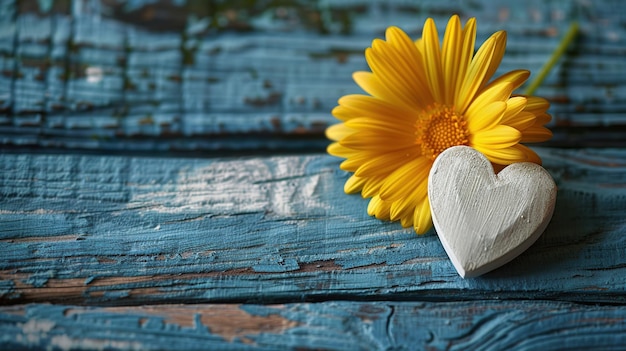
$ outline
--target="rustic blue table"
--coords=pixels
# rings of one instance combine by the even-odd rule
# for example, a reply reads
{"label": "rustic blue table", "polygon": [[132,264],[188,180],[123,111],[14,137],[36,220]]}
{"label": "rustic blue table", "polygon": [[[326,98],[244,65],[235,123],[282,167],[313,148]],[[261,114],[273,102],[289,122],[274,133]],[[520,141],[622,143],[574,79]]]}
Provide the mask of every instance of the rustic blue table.
{"label": "rustic blue table", "polygon": [[[104,349],[108,350],[205,349],[438,349],[485,350],[626,349],[626,60],[626,6],[619,0],[587,1],[373,1],[29,0],[0,0],[0,349]],[[546,232],[530,249],[510,263],[477,279],[460,279],[434,233],[418,237],[410,230],[366,216],[367,201],[341,191],[348,174],[338,169],[340,160],[325,154],[324,129],[335,121],[329,112],[339,96],[360,91],[350,78],[353,71],[366,69],[362,51],[390,25],[398,25],[417,38],[426,17],[433,17],[441,27],[452,13],[478,18],[478,43],[498,29],[508,30],[509,42],[501,72],[524,66],[537,73],[573,20],[580,24],[580,34],[537,92],[551,101],[553,140],[536,148],[559,187],[555,214]]]}

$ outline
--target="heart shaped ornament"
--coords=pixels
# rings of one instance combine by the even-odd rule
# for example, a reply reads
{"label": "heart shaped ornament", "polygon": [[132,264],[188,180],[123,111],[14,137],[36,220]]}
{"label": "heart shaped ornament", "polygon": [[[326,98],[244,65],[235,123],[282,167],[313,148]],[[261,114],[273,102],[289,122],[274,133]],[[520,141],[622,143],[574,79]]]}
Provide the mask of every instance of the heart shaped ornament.
{"label": "heart shaped ornament", "polygon": [[531,246],[544,231],[552,216],[556,199],[556,186],[548,171],[536,164],[527,162],[511,164],[496,175],[491,164],[483,154],[467,146],[456,146],[446,150],[437,157],[429,174],[428,193],[433,221],[437,234],[459,275],[464,278],[474,277],[492,270],[510,261]]}

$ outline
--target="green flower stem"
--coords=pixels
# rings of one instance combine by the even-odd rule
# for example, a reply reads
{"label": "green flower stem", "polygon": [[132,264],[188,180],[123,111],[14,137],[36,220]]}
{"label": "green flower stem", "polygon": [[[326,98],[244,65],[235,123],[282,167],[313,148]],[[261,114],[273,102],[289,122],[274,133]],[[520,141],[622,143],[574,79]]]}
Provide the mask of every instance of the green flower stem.
{"label": "green flower stem", "polygon": [[553,67],[563,54],[571,42],[574,40],[578,33],[579,26],[577,22],[573,22],[570,26],[566,34],[561,41],[559,45],[555,50],[551,56],[548,62],[547,61],[541,69],[539,74],[530,84],[526,89],[524,93],[526,95],[532,95],[535,91],[541,84]]}

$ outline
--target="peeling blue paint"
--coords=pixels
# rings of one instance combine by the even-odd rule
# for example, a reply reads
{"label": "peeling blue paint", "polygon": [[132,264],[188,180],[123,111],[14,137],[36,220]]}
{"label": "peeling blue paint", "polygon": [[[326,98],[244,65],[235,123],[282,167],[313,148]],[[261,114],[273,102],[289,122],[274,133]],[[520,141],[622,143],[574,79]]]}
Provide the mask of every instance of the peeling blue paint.
{"label": "peeling blue paint", "polygon": [[31,285],[36,288],[40,288],[45,286],[49,279],[54,278],[55,276],[55,271],[51,270],[46,270],[48,271],[39,271],[30,275],[29,278],[24,281],[24,283]]}
{"label": "peeling blue paint", "polygon": [[[59,285],[65,280],[80,279],[81,286],[70,293],[86,303],[121,304],[142,301],[243,301],[307,299],[334,295],[368,297],[383,293],[440,298],[475,297],[485,293],[500,297],[537,298],[563,294],[586,301],[623,300],[626,279],[616,245],[622,245],[626,227],[622,213],[626,197],[623,187],[611,186],[626,178],[624,151],[538,149],[546,168],[554,174],[559,189],[557,205],[551,224],[535,245],[511,263],[479,279],[467,280],[459,279],[435,235],[416,236],[410,229],[403,229],[396,223],[384,223],[366,215],[367,202],[360,197],[341,194],[345,177],[337,168],[338,160],[322,155],[210,160],[190,159],[167,159],[84,156],[0,155],[0,173],[9,175],[0,186],[0,221],[8,225],[0,227],[0,265],[3,281],[13,281],[12,273],[19,273],[19,280],[43,289],[52,278]],[[22,294],[10,282],[3,285],[14,297]],[[587,163],[601,160],[610,166],[593,168]],[[17,189],[13,184],[29,180],[30,186]],[[132,290],[149,288],[150,294],[135,294]],[[62,195],[54,197],[54,187],[62,189]]]}
{"label": "peeling blue paint", "polygon": [[125,298],[129,296],[130,294],[130,290],[120,290],[118,291],[105,291],[103,294],[103,298],[105,301],[108,300],[117,300]]}
{"label": "peeling blue paint", "polygon": [[[390,243],[395,246],[381,246],[373,248],[364,248],[356,250],[347,254],[342,258],[334,261],[343,268],[346,269],[376,265],[398,265],[410,260],[419,258],[420,254],[423,250],[417,241],[412,242],[416,235],[411,229],[405,229],[405,237],[402,244],[396,243]],[[436,247],[432,247],[433,253],[441,254]],[[436,244],[436,241],[431,243]]]}
{"label": "peeling blue paint", "polygon": [[296,259],[294,258],[289,258],[285,259],[279,256],[271,256],[261,259],[260,263],[252,266],[252,269],[256,272],[273,273],[277,273],[293,271],[298,270],[300,267]]}
{"label": "peeling blue paint", "polygon": [[11,298],[11,296],[14,292],[15,283],[13,281],[9,280],[0,280],[0,298],[4,299]]}
{"label": "peeling blue paint", "polygon": [[[203,5],[199,2],[141,0],[101,2],[36,0],[42,16],[22,9],[16,16],[16,1],[0,1],[0,63],[7,73],[0,76],[0,110],[0,120],[3,145],[33,146],[45,149],[128,151],[235,150],[323,150],[329,143],[322,137],[324,127],[337,121],[329,114],[339,96],[360,92],[350,73],[367,68],[363,52],[386,26],[397,25],[414,35],[420,32],[425,18],[432,15],[440,24],[454,12],[477,17],[479,43],[495,30],[508,30],[510,37],[500,72],[525,67],[537,73],[573,19],[578,20],[585,32],[567,57],[548,78],[539,94],[553,98],[551,112],[560,118],[554,141],[558,145],[623,145],[620,131],[610,127],[626,123],[620,105],[626,95],[622,66],[609,54],[622,46],[624,13],[616,0],[537,3],[480,0],[472,3],[444,0],[424,6],[412,2],[401,6],[381,6],[377,2],[359,1],[353,3],[288,1],[278,6],[265,6],[252,0],[244,3],[219,2]],[[70,14],[51,13],[58,7]],[[587,126],[602,132],[588,132]],[[293,135],[306,135],[305,141]]]}
{"label": "peeling blue paint", "polygon": [[[433,233],[420,237],[394,223],[383,223],[366,215],[366,200],[343,194],[342,187],[349,174],[338,169],[338,159],[320,155],[207,159],[171,159],[52,155],[0,155],[0,349],[355,349],[500,349],[619,348],[626,344],[626,270],[623,253],[626,248],[626,152],[622,149],[587,150],[537,149],[560,188],[553,223],[535,245],[511,263],[478,279],[460,280]],[[535,3],[477,0],[470,3],[444,0],[428,4],[330,3],[281,3],[281,7],[250,11],[225,1],[208,5],[184,0],[76,1],[37,0],[32,2],[0,1],[0,143],[10,146],[76,150],[92,149],[124,152],[184,150],[288,150],[322,151],[329,142],[322,137],[324,126],[336,122],[329,113],[339,96],[359,91],[350,73],[367,68],[362,52],[386,25],[399,25],[414,35],[431,14],[441,24],[453,11],[478,18],[478,42],[495,29],[509,29],[509,52],[500,70],[516,69],[523,60],[533,72],[540,68],[571,19],[579,20],[585,34],[540,91],[552,101],[556,145],[623,145],[624,115],[624,67],[613,54],[623,48],[625,13],[619,0]],[[240,312],[246,323],[234,324],[218,311]],[[335,299],[416,300],[404,302],[339,302]],[[305,21],[316,17],[328,33],[324,35]],[[61,305],[70,300],[82,305],[123,306],[108,308]],[[246,305],[202,305],[205,301],[242,303]],[[541,299],[584,301],[580,304]]]}
{"label": "peeling blue paint", "polygon": [[[164,305],[160,308],[147,310],[142,307],[131,307],[116,309],[41,304],[0,307],[0,345],[3,349],[48,348],[74,349],[87,347],[113,350],[134,349],[150,350],[175,348],[181,350],[210,349],[264,350],[279,349],[365,349],[369,350],[414,349],[448,350],[552,349],[558,348],[605,349],[621,348],[626,342],[626,308],[622,306],[594,306],[552,301],[476,301],[466,302],[433,303],[419,302],[351,302],[295,303],[278,306],[247,305],[242,307],[253,318],[258,318],[259,329],[248,329],[254,319],[247,319],[239,326],[227,318],[243,318],[224,314],[222,327],[211,330],[202,323],[203,317],[214,318],[214,311],[236,311],[236,306],[214,305],[197,305],[198,312],[192,316],[194,327],[176,325],[176,316],[182,312],[179,305]],[[271,323],[271,318],[276,318],[279,322]]]}

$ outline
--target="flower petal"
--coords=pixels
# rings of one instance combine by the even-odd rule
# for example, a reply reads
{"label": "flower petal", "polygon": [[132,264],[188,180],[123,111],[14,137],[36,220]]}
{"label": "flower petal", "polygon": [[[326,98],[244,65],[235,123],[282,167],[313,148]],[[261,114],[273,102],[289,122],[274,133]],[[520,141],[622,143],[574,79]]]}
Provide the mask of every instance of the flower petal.
{"label": "flower petal", "polygon": [[423,179],[427,179],[432,164],[430,160],[425,157],[418,157],[411,161],[406,163],[390,174],[381,188],[380,196],[383,200],[390,201],[394,201],[411,192]]}
{"label": "flower petal", "polygon": [[448,89],[454,89],[454,101],[457,102],[463,85],[463,82],[465,78],[474,54],[476,34],[476,22],[475,18],[470,18],[466,23],[462,33],[463,40],[458,65],[458,69],[456,83],[455,87],[448,87]]}
{"label": "flower petal", "polygon": [[327,152],[331,155],[339,157],[346,158],[359,152],[359,151],[345,147],[336,142],[330,144],[327,148]]}
{"label": "flower petal", "polygon": [[548,109],[550,107],[550,103],[545,99],[540,97],[534,96],[526,96],[527,100],[527,104],[525,110],[526,111],[531,112],[537,114],[545,113]]}
{"label": "flower petal", "polygon": [[520,142],[523,133],[512,127],[503,125],[498,125],[493,128],[481,131],[470,136],[470,145],[474,146],[478,146],[486,148],[497,148],[495,149],[510,147]]}
{"label": "flower petal", "polygon": [[339,124],[332,125],[327,128],[325,132],[327,138],[336,141],[340,140],[349,135],[355,132],[355,130],[351,128],[350,128],[344,123],[337,123]]}
{"label": "flower petal", "polygon": [[458,77],[459,63],[462,54],[463,44],[462,40],[463,40],[460,20],[458,15],[453,15],[449,21],[444,36],[442,50],[443,62],[444,88],[444,98],[443,102],[448,105],[452,105],[454,101],[454,97],[455,89]]}
{"label": "flower petal", "polygon": [[540,114],[536,115],[535,124],[537,126],[542,126],[548,123],[552,120],[552,116],[549,114],[542,113],[544,114]]}
{"label": "flower petal", "polygon": [[512,92],[522,84],[529,77],[529,72],[524,70],[517,70],[506,73],[480,90],[476,98],[470,105],[468,109],[467,114],[475,113],[477,109],[479,110],[483,108],[488,104],[494,101],[507,101],[507,105]]}
{"label": "flower petal", "polygon": [[348,179],[344,185],[344,192],[347,194],[354,194],[359,192],[360,191],[367,180],[367,178],[363,178],[357,177],[353,175]]}
{"label": "flower petal", "polygon": [[501,124],[506,124],[518,114],[526,107],[527,99],[521,96],[515,96],[517,97],[512,97],[506,101],[507,107],[502,117]]}
{"label": "flower petal", "polygon": [[431,213],[429,199],[426,197],[415,207],[413,219],[413,224],[415,232],[420,235],[426,233],[433,226]]}
{"label": "flower petal", "polygon": [[378,118],[380,119],[365,117],[358,117],[345,122],[346,127],[352,131],[367,130],[382,134],[386,134],[395,137],[415,139],[415,135],[414,131],[404,125],[396,123],[396,122]]}
{"label": "flower petal", "polygon": [[422,58],[422,62],[424,59],[424,43],[421,37],[420,39],[415,40],[414,45],[415,43],[415,46],[418,51],[418,52]]}
{"label": "flower petal", "polygon": [[553,136],[552,132],[548,129],[544,127],[538,126],[533,126],[524,130],[522,135],[521,142],[541,142],[549,140]]}
{"label": "flower petal", "polygon": [[352,118],[359,116],[358,114],[354,114],[349,107],[340,105],[335,107],[334,107],[331,113],[334,117],[344,122]]}
{"label": "flower petal", "polygon": [[[375,151],[359,151],[352,154],[345,160],[340,164],[340,169],[351,172],[355,172],[360,166],[369,161],[373,157],[380,154],[379,152]],[[359,176],[361,175],[356,175]]]}
{"label": "flower petal", "polygon": [[403,228],[408,228],[412,226],[413,226],[413,217],[414,216],[406,214],[408,215],[405,215],[400,218],[400,222]]}
{"label": "flower petal", "polygon": [[376,196],[379,192],[379,191],[387,176],[388,175],[381,175],[377,176],[371,177],[366,177],[367,179],[366,183],[363,186],[361,193],[362,197],[365,198]]}
{"label": "flower petal", "polygon": [[497,78],[488,84],[484,89],[489,89],[493,85],[497,85],[502,83],[507,82],[512,84],[512,91],[518,88],[527,80],[531,73],[527,70],[514,70],[509,72],[508,72]]}
{"label": "flower petal", "polygon": [[502,31],[494,34],[482,45],[472,60],[467,73],[463,81],[463,85],[456,99],[455,104],[460,112],[464,113],[477,93],[489,79],[497,67],[502,57],[503,52],[499,51],[506,41],[506,35]]}
{"label": "flower petal", "polygon": [[474,146],[474,148],[482,153],[493,163],[504,165],[508,165],[517,162],[523,162],[527,160],[526,154],[521,150],[515,147],[510,147],[499,149],[490,148],[486,148],[481,146]]}
{"label": "flower petal", "polygon": [[489,68],[484,78],[483,83],[484,84],[488,82],[497,70],[501,62],[505,52],[506,47],[507,35],[506,31],[500,31],[493,34],[492,36],[496,38],[496,44],[494,52],[493,57],[490,63]]}
{"label": "flower petal", "polygon": [[432,95],[428,86],[423,57],[413,42],[406,33],[397,27],[392,26],[387,29],[386,34],[387,41],[396,51],[398,57],[404,64],[409,75],[409,79],[416,84],[417,91],[419,91],[419,98],[426,106],[432,104],[434,101]]}
{"label": "flower petal", "polygon": [[486,106],[479,111],[472,111],[475,113],[466,115],[466,117],[468,124],[468,129],[470,134],[474,134],[484,129],[488,129],[500,123],[503,114],[506,109],[506,103],[502,101],[496,101]]}
{"label": "flower petal", "polygon": [[439,39],[436,26],[434,21],[432,18],[428,18],[425,23],[422,34],[422,38],[424,45],[424,53],[426,74],[431,91],[435,100],[436,101],[443,102],[444,83],[442,69],[441,52]]}
{"label": "flower petal", "polygon": [[364,91],[373,96],[386,101],[392,104],[406,106],[405,102],[395,94],[389,90],[385,89],[385,86],[374,73],[362,71],[358,71],[353,73],[353,79]]}
{"label": "flower petal", "polygon": [[368,117],[387,120],[408,121],[412,121],[414,116],[417,112],[412,109],[406,109],[399,106],[372,96],[357,94],[343,96],[339,100],[339,106],[335,107],[332,112],[334,116],[341,120],[346,121],[353,118],[364,117]]}
{"label": "flower petal", "polygon": [[470,116],[473,115],[478,115],[489,105],[494,102],[501,101],[507,101],[512,91],[512,84],[508,82],[503,82],[500,84],[491,86],[490,89],[484,90],[471,104],[467,110],[466,115]]}
{"label": "flower petal", "polygon": [[419,183],[415,181],[415,185],[411,192],[407,191],[404,196],[394,201],[391,207],[390,214],[391,221],[401,219],[410,224],[406,225],[403,222],[403,226],[411,226],[413,223],[414,212],[416,207],[425,199],[427,199],[428,179],[424,178]]}
{"label": "flower petal", "polygon": [[527,157],[527,162],[532,162],[537,164],[540,165],[542,164],[542,161],[540,157],[531,149],[521,144],[519,144],[514,147],[525,153]]}
{"label": "flower petal", "polygon": [[380,154],[376,156],[371,156],[356,170],[355,175],[363,177],[369,177],[383,174],[388,175],[409,161],[416,158],[419,154],[416,148],[411,148],[404,150],[396,151],[389,153]]}
{"label": "flower petal", "polygon": [[507,125],[512,127],[523,132],[526,129],[534,125],[536,121],[536,117],[534,114],[527,112],[523,111],[513,116],[509,116],[505,122],[504,115],[501,122],[503,125]]}
{"label": "flower petal", "polygon": [[394,57],[387,57],[386,52],[389,48],[386,48],[386,43],[381,40],[375,40],[370,48],[366,49],[365,54],[366,59],[373,73],[385,90],[394,95],[406,106],[421,106],[414,83],[407,79],[407,73],[399,63],[400,60]]}
{"label": "flower petal", "polygon": [[391,202],[384,201],[377,195],[370,200],[368,206],[367,211],[370,216],[374,216],[381,220],[390,220],[390,212]]}
{"label": "flower petal", "polygon": [[472,60],[469,67],[466,75],[462,80],[462,86],[456,98],[455,105],[460,113],[464,114],[473,99],[476,93],[481,87],[484,77],[489,67],[495,48],[495,38],[491,37],[480,48]]}
{"label": "flower petal", "polygon": [[414,145],[414,139],[410,138],[398,138],[397,135],[389,134],[381,134],[371,130],[363,130],[361,131],[357,131],[344,137],[338,142],[345,147],[357,150],[383,150],[386,152],[393,150],[405,149],[413,145]]}

